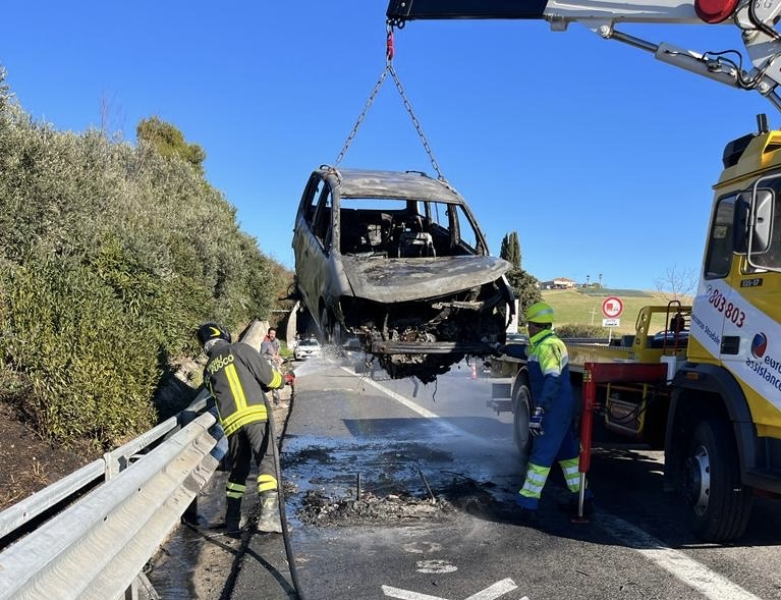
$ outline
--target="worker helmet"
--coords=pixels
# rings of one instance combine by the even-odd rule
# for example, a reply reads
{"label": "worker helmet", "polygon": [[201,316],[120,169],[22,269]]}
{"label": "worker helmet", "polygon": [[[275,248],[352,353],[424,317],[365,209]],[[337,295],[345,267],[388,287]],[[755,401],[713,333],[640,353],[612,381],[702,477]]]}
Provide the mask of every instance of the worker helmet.
{"label": "worker helmet", "polygon": [[532,305],[526,310],[525,317],[527,323],[552,324],[554,319],[554,312],[552,307],[548,303],[542,302],[537,302]]}
{"label": "worker helmet", "polygon": [[202,346],[211,340],[221,339],[231,343],[231,335],[222,325],[212,322],[207,322],[200,326],[197,333],[197,337],[199,342]]}

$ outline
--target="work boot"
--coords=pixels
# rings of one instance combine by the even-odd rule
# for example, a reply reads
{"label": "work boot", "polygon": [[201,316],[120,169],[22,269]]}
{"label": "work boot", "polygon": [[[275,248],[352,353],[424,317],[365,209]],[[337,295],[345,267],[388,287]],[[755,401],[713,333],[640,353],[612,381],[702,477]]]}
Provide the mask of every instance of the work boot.
{"label": "work boot", "polygon": [[225,524],[226,534],[231,535],[235,535],[241,532],[242,527],[241,506],[241,498],[228,498],[227,502]]}
{"label": "work boot", "polygon": [[260,494],[260,516],[257,525],[258,531],[269,533],[282,533],[282,528],[279,511],[279,496],[277,491],[268,491]]}
{"label": "work boot", "polygon": [[525,498],[520,495],[516,495],[515,500],[517,507],[515,514],[519,523],[529,525],[534,525],[537,521],[537,510],[525,506],[526,501]]}
{"label": "work boot", "polygon": [[517,512],[517,519],[519,523],[532,526],[537,523],[537,512],[536,510],[520,507]]}

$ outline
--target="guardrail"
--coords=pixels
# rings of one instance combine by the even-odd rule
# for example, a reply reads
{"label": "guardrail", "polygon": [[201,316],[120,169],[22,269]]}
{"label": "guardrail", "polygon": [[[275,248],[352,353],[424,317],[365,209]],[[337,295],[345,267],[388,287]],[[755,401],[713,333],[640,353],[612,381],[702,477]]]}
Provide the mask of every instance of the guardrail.
{"label": "guardrail", "polygon": [[182,515],[219,464],[219,457],[211,455],[220,434],[211,429],[217,422],[212,412],[204,412],[160,445],[142,456],[136,454],[178,427],[180,422],[175,417],[100,460],[94,462],[0,514],[0,531],[11,532],[61,501],[95,485],[95,478],[106,477],[107,481],[60,512],[44,525],[28,534],[0,554],[0,598],[6,600],[72,598],[100,600],[137,597],[138,576],[149,559],[180,520]]}
{"label": "guardrail", "polygon": [[[110,453],[0,513],[0,547],[11,542],[0,554],[0,600],[49,600],[53,599],[136,600],[143,577],[142,569],[180,520],[215,471],[226,450],[227,442],[213,412],[206,410],[207,392],[203,391],[186,410]],[[254,322],[242,339],[257,349],[268,325],[264,322]]]}

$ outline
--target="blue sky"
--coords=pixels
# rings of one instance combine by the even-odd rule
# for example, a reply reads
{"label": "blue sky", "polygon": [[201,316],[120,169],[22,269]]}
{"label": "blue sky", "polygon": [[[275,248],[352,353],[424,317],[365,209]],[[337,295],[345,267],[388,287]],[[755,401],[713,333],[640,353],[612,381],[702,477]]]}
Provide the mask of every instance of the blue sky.
{"label": "blue sky", "polygon": [[[396,32],[394,64],[445,177],[465,196],[477,215],[495,255],[506,232],[518,231],[524,268],[542,280],[558,277],[596,281],[599,273],[608,287],[653,289],[669,269],[699,271],[711,202],[711,187],[719,176],[723,147],[729,140],[754,130],[756,113],[767,112],[772,127],[779,121],[771,105],[757,94],[738,91],[654,60],[650,54],[600,37],[575,24],[565,33],[552,32],[542,21],[417,21]],[[28,112],[62,130],[82,131],[101,124],[101,102],[107,102],[110,128],[133,144],[138,120],[156,115],[181,129],[187,140],[205,147],[207,178],[237,207],[241,228],[257,239],[262,250],[292,268],[291,236],[296,207],[310,171],[335,160],[385,65],[385,0],[204,3],[200,0],[130,3],[85,1],[69,3],[12,0],[4,4],[0,56],[13,92]],[[342,162],[342,166],[434,171],[389,77]],[[624,26],[618,29],[656,43],[664,41],[699,52],[742,47],[737,32],[729,26]]]}

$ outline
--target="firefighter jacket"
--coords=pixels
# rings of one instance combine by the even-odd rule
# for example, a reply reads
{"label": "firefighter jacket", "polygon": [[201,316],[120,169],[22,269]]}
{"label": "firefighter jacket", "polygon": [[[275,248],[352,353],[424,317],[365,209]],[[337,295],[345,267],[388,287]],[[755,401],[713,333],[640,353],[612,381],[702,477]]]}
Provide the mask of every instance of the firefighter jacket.
{"label": "firefighter jacket", "polygon": [[264,400],[266,391],[284,387],[285,383],[284,378],[279,372],[274,371],[268,361],[253,348],[245,343],[217,343],[208,353],[209,359],[204,369],[204,384],[215,400],[221,425],[228,437],[248,423],[267,421],[268,415]]}

